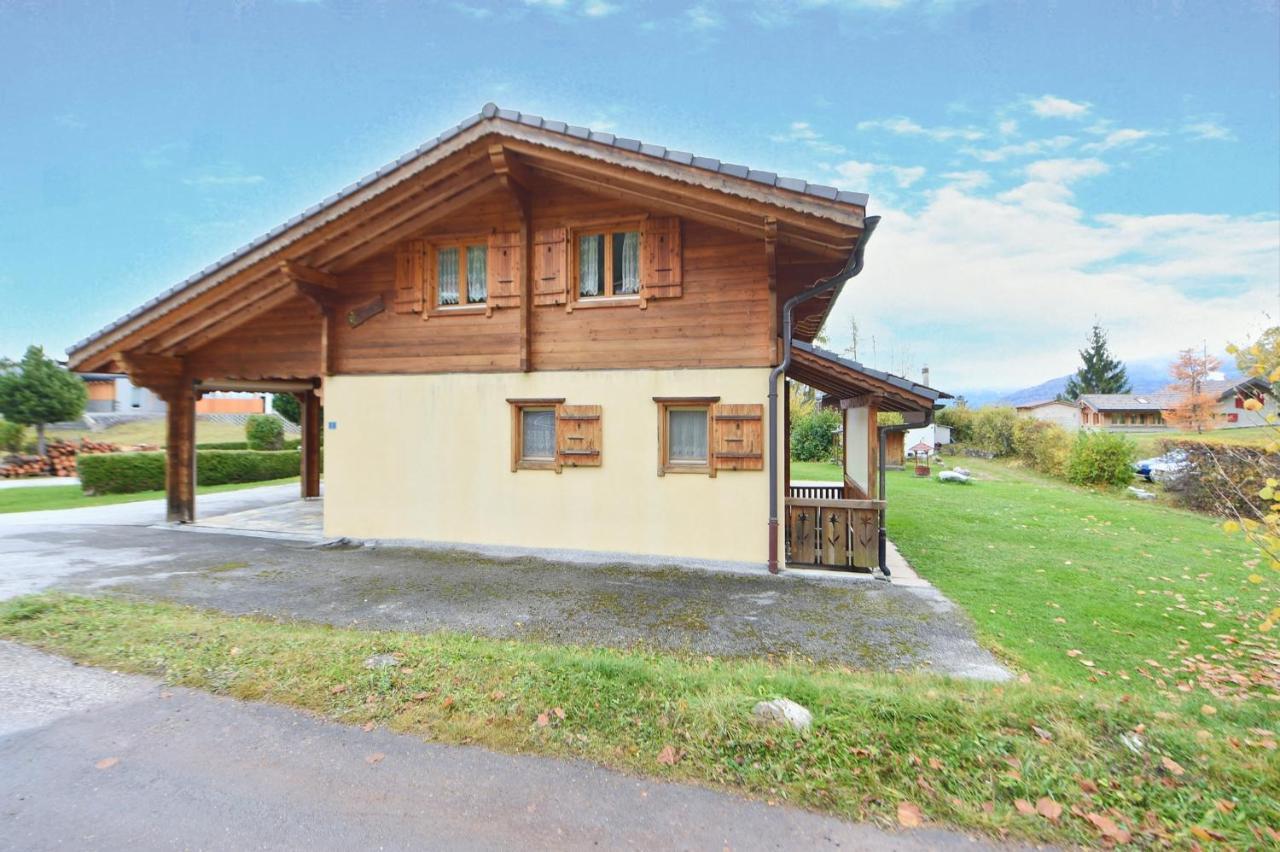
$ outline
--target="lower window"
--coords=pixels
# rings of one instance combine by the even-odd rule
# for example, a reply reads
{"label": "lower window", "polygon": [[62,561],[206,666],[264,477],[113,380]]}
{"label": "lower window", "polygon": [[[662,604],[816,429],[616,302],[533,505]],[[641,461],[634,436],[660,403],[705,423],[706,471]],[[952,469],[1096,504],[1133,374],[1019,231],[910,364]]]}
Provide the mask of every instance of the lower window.
{"label": "lower window", "polygon": [[699,473],[710,473],[712,469],[710,459],[711,437],[711,408],[717,398],[656,398],[659,408],[659,474],[684,472]]}

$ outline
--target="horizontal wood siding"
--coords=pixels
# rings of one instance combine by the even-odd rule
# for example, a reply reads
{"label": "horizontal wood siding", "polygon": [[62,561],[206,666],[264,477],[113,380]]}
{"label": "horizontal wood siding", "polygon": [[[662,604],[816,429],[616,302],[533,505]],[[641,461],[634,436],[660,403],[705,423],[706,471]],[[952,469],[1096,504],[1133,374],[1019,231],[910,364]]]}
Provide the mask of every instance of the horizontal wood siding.
{"label": "horizontal wood siding", "polygon": [[251,320],[189,354],[187,360],[189,369],[196,377],[257,379],[280,378],[311,378],[320,375],[320,340],[323,320],[319,309],[307,299],[293,298],[275,309]]}

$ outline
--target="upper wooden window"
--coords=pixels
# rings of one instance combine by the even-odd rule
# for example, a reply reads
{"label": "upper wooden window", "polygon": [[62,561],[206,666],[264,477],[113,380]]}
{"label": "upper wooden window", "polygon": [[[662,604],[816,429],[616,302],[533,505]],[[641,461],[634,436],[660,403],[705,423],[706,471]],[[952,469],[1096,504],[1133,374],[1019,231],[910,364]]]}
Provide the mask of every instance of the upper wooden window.
{"label": "upper wooden window", "polygon": [[487,300],[487,242],[467,242],[433,245],[434,263],[433,273],[434,295],[433,304],[439,308],[483,305]]}
{"label": "upper wooden window", "polygon": [[575,294],[577,299],[603,298],[624,296],[638,298],[641,290],[641,233],[638,223],[630,223],[610,227],[594,228],[581,228],[574,231],[572,243],[574,256]]}

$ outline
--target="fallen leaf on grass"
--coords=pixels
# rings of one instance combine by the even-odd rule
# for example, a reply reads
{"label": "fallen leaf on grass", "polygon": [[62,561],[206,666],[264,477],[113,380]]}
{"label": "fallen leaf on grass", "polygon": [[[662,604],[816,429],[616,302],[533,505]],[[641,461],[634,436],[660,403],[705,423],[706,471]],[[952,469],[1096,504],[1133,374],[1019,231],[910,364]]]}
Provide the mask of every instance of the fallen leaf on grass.
{"label": "fallen leaf on grass", "polygon": [[453,696],[447,696],[442,703],[442,707],[445,709],[451,708],[455,702]]}
{"label": "fallen leaf on grass", "polygon": [[552,713],[560,720],[564,720],[566,716],[565,712],[561,707],[557,707],[552,710]]}
{"label": "fallen leaf on grass", "polygon": [[1165,756],[1162,759],[1161,763],[1165,770],[1166,770],[1175,776],[1180,776],[1185,773],[1185,769],[1170,757]]}
{"label": "fallen leaf on grass", "polygon": [[1235,810],[1236,805],[1234,802],[1227,800],[1217,800],[1215,804],[1218,810],[1223,813],[1229,813]]}
{"label": "fallen leaf on grass", "polygon": [[1217,710],[1215,706],[1204,704],[1201,708],[1201,713],[1208,716],[1217,714]]}
{"label": "fallen leaf on grass", "polygon": [[1098,794],[1100,789],[1092,779],[1080,779],[1079,784],[1082,791],[1088,794]]}
{"label": "fallen leaf on grass", "polygon": [[1057,822],[1064,810],[1061,805],[1046,795],[1037,800],[1035,810],[1038,814],[1052,822]]}
{"label": "fallen leaf on grass", "polygon": [[671,745],[666,745],[660,752],[657,757],[657,762],[662,765],[673,766],[681,759],[682,754]]}
{"label": "fallen leaf on grass", "polygon": [[1191,834],[1197,838],[1204,841],[1220,841],[1225,839],[1225,835],[1198,825],[1190,827]]}
{"label": "fallen leaf on grass", "polygon": [[1036,814],[1036,808],[1028,800],[1019,798],[1014,801],[1014,807],[1019,813],[1028,816]]}
{"label": "fallen leaf on grass", "polygon": [[425,701],[430,697],[428,692],[416,692],[412,697],[414,701]]}
{"label": "fallen leaf on grass", "polygon": [[365,758],[366,762],[370,765],[375,765],[381,762],[385,758],[385,754],[380,752],[376,752],[369,755]]}
{"label": "fallen leaf on grass", "polygon": [[339,684],[331,687],[330,692],[333,695],[337,695],[343,693],[347,690],[347,685]]}
{"label": "fallen leaf on grass", "polygon": [[1096,827],[1105,838],[1119,844],[1125,844],[1131,841],[1131,833],[1118,825],[1110,818],[1100,814],[1090,812],[1085,815],[1085,819]]}
{"label": "fallen leaf on grass", "polygon": [[1075,649],[1071,649],[1066,652],[1067,656],[1072,658],[1080,656],[1082,653],[1082,651]]}
{"label": "fallen leaf on grass", "polygon": [[108,757],[100,760],[95,763],[95,767],[100,770],[108,769],[115,765],[119,762],[119,758],[115,757]]}
{"label": "fallen leaf on grass", "polygon": [[1047,742],[1052,740],[1053,736],[1051,732],[1034,724],[1030,725],[1030,727],[1035,734],[1042,740]]}
{"label": "fallen leaf on grass", "polygon": [[506,693],[500,690],[496,690],[491,692],[489,696],[490,700],[495,701],[500,701],[506,697]]}
{"label": "fallen leaf on grass", "polygon": [[548,712],[542,712],[537,715],[536,723],[538,727],[547,727],[550,721]]}
{"label": "fallen leaf on grass", "polygon": [[932,757],[927,761],[931,769],[937,770],[941,770],[943,767],[943,763],[937,758]]}
{"label": "fallen leaf on grass", "polygon": [[373,721],[369,721],[362,726],[362,730],[366,732],[370,732],[375,729],[375,724]]}
{"label": "fallen leaf on grass", "polygon": [[900,825],[906,828],[913,828],[921,826],[924,821],[924,816],[920,808],[916,804],[908,802],[900,802],[897,807],[897,818]]}

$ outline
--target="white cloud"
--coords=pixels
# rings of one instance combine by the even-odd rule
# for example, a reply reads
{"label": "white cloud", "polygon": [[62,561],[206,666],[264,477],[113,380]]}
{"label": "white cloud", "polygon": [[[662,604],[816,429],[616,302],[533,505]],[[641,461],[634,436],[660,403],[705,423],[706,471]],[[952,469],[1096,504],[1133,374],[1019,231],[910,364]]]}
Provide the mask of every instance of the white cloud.
{"label": "white cloud", "polygon": [[975,141],[984,137],[984,131],[971,127],[926,127],[905,116],[898,116],[888,118],[860,121],[857,126],[859,131],[882,130],[898,135],[921,136],[937,141],[945,141],[956,139]]}
{"label": "white cloud", "polygon": [[1016,119],[1006,119],[999,122],[998,129],[1000,135],[1005,136],[1013,135],[1017,133],[1019,125]]}
{"label": "white cloud", "polygon": [[966,170],[955,172],[946,173],[941,176],[951,185],[959,189],[969,191],[981,188],[990,184],[991,180],[990,174],[981,170]]}
{"label": "white cloud", "polygon": [[456,2],[451,4],[453,9],[463,14],[478,20],[489,18],[492,14],[492,10],[486,7],[476,6],[461,2]]}
{"label": "white cloud", "polygon": [[826,154],[839,154],[845,152],[843,146],[826,141],[808,122],[798,121],[791,123],[785,133],[771,135],[769,140],[779,143],[797,143],[802,144],[811,149]]}
{"label": "white cloud", "polygon": [[1088,151],[1099,152],[1122,146],[1129,145],[1156,135],[1153,131],[1125,128],[1107,132],[1103,139],[1098,142],[1083,145],[1082,149]]}
{"label": "white cloud", "polygon": [[1039,155],[1061,150],[1076,142],[1075,137],[1063,135],[1048,138],[1004,145],[989,149],[982,149],[971,147],[961,148],[961,152],[987,163],[1001,162],[1010,158]]}
{"label": "white cloud", "polygon": [[[1279,220],[1274,215],[1238,216],[1191,213],[1172,215],[1088,215],[1072,201],[1070,184],[1106,175],[1106,165],[1096,160],[1058,159],[1029,164],[1024,184],[1001,194],[979,195],[959,180],[926,194],[924,207],[917,212],[877,203],[884,219],[869,249],[865,273],[845,289],[827,324],[834,350],[845,348],[851,315],[858,317],[862,341],[858,355],[874,366],[889,367],[895,353],[911,350],[913,371],[928,362],[934,386],[945,389],[1025,387],[1072,371],[1078,359],[1077,351],[1096,315],[1108,330],[1117,356],[1132,361],[1159,359],[1207,339],[1211,348],[1245,336],[1258,325],[1262,308],[1274,304],[1276,282],[1280,274]],[[845,171],[876,176],[877,165],[852,162]],[[874,335],[879,364],[869,343]]]}
{"label": "white cloud", "polygon": [[836,165],[835,170],[848,187],[857,191],[866,191],[868,187],[878,182],[877,176],[886,176],[892,180],[893,185],[900,189],[908,188],[925,176],[927,170],[921,166],[906,167],[893,165],[849,160]]}
{"label": "white cloud", "polygon": [[1030,107],[1037,116],[1048,118],[1059,118],[1076,119],[1081,118],[1089,112],[1091,105],[1085,102],[1077,102],[1047,94],[1030,101]]}
{"label": "white cloud", "polygon": [[717,11],[708,4],[700,3],[687,9],[684,16],[687,24],[694,29],[713,29],[722,26],[723,20]]}
{"label": "white cloud", "polygon": [[1203,120],[1186,123],[1181,130],[1195,140],[1229,141],[1233,141],[1237,138],[1231,130],[1212,120]]}
{"label": "white cloud", "polygon": [[582,7],[583,14],[589,17],[604,17],[618,11],[619,7],[604,0],[587,0]]}

